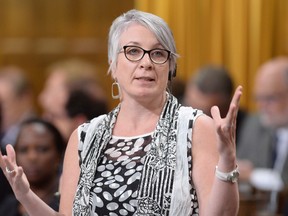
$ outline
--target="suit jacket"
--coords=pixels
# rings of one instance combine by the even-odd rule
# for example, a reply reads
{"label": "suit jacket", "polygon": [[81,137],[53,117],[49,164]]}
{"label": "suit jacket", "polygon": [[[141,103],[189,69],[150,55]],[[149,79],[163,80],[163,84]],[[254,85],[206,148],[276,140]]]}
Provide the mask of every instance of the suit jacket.
{"label": "suit jacket", "polygon": [[[237,158],[242,159],[248,159],[253,163],[256,168],[273,168],[273,151],[276,139],[275,130],[265,127],[261,124],[259,116],[256,114],[250,116],[246,118],[239,133],[237,149]],[[284,182],[286,189],[288,186],[288,158],[287,156],[281,175]]]}
{"label": "suit jacket", "polygon": [[237,115],[236,124],[236,145],[238,145],[238,140],[239,136],[238,135],[240,132],[242,128],[243,122],[245,122],[245,120],[248,115],[247,111],[241,108],[238,111]]}

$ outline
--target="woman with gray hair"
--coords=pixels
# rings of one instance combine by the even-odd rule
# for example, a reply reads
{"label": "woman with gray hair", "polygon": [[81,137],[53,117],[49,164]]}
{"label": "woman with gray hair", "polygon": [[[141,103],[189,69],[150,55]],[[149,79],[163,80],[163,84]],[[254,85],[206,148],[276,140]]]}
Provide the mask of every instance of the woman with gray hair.
{"label": "woman with gray hair", "polygon": [[67,147],[64,164],[61,190],[60,213],[54,212],[41,202],[30,189],[26,181],[22,168],[16,165],[14,149],[8,145],[8,156],[2,156],[1,166],[14,190],[18,199],[31,215],[157,215],[222,215],[237,215],[239,199],[237,182],[238,172],[235,155],[235,124],[242,88],[238,87],[232,99],[230,108],[225,118],[221,118],[218,107],[212,107],[213,119],[203,114],[202,111],[180,105],[175,97],[167,91],[168,82],[175,76],[177,54],[173,36],[167,24],[159,17],[152,14],[135,10],[131,10],[117,18],[111,26],[109,37],[109,72],[114,81],[112,88],[112,96],[120,100],[119,105],[109,113],[95,118],[89,122],[83,124],[72,134]]}

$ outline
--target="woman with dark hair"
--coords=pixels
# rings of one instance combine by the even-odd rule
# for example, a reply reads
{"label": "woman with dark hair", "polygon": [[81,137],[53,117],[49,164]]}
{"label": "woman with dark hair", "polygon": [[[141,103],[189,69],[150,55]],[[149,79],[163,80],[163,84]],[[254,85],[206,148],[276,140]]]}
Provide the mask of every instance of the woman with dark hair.
{"label": "woman with dark hair", "polygon": [[[22,166],[31,188],[35,194],[52,208],[57,211],[59,207],[59,197],[57,194],[59,186],[59,176],[62,163],[62,157],[65,145],[64,141],[60,133],[54,125],[44,120],[37,118],[25,120],[20,126],[20,130],[15,144],[16,160],[20,167]],[[17,200],[13,194],[5,199],[0,207],[0,215],[10,216],[27,215],[25,210],[21,204]]]}

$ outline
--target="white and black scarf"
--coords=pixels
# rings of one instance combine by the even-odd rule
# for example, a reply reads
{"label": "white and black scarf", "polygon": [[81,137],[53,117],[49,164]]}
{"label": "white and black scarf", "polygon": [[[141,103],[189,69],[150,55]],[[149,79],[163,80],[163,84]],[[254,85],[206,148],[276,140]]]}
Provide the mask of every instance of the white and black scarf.
{"label": "white and black scarf", "polygon": [[[152,137],[151,147],[145,158],[144,166],[141,177],[137,199],[138,203],[138,208],[134,214],[135,216],[146,215],[169,215],[175,170],[176,166],[176,154],[177,132],[179,111],[180,105],[175,97],[167,93],[167,99]],[[84,144],[85,148],[79,150],[81,172],[75,197],[73,207],[73,215],[82,216],[90,216],[90,205],[93,205],[90,193],[99,158],[105,149],[107,144],[112,137],[112,133],[121,104],[119,104],[116,108],[106,115],[96,118],[97,122],[94,127],[90,127],[84,134],[79,134],[81,140],[81,136],[85,137]]]}

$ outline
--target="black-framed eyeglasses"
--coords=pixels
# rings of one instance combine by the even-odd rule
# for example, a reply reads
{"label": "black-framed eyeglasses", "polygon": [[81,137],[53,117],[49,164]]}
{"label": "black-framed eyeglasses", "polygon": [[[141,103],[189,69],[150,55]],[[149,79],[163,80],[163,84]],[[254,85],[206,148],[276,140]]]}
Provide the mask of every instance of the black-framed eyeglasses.
{"label": "black-framed eyeglasses", "polygon": [[136,46],[123,46],[123,51],[119,51],[122,52],[124,52],[126,58],[130,61],[134,62],[139,61],[143,58],[146,53],[148,53],[150,59],[153,63],[158,64],[164,64],[169,58],[171,53],[169,50],[157,48],[149,50],[146,50],[140,47]]}

